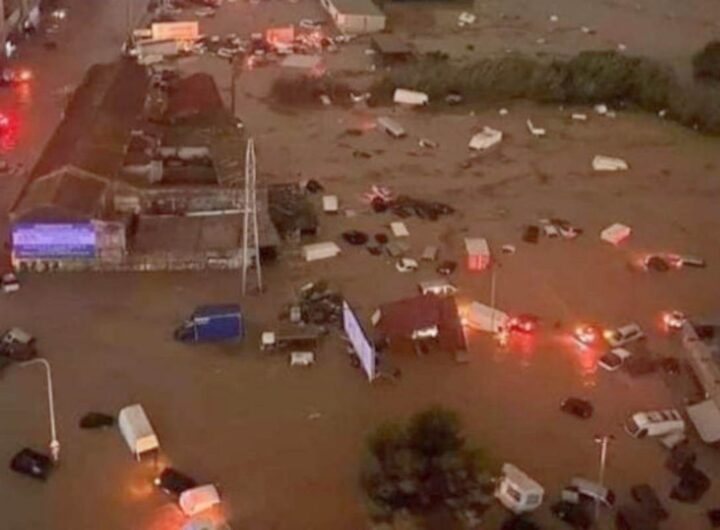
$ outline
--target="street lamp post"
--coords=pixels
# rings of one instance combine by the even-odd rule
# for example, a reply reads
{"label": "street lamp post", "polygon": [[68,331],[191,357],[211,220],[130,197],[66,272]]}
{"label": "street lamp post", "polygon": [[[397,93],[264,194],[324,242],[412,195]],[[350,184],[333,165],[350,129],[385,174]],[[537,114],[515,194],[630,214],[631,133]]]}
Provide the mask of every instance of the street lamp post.
{"label": "street lamp post", "polygon": [[19,365],[23,367],[35,364],[41,364],[46,369],[48,400],[50,418],[51,438],[49,446],[51,456],[54,462],[59,461],[60,447],[60,443],[57,438],[55,416],[54,401],[51,366],[47,360],[43,358],[38,358],[22,363]]}
{"label": "street lamp post", "polygon": [[[609,443],[615,439],[612,435],[596,435],[594,439],[596,443],[600,444],[601,448],[600,452],[599,473],[598,481],[600,486],[604,488],[604,478],[607,459],[607,451]],[[599,516],[599,498],[596,497],[595,502],[595,521],[597,521]]]}

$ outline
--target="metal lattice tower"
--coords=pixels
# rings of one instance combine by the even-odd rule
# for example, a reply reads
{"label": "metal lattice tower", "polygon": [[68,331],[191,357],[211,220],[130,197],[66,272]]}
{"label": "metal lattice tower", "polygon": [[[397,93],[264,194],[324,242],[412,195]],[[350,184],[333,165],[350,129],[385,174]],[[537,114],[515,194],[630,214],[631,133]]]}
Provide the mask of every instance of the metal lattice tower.
{"label": "metal lattice tower", "polygon": [[243,235],[242,258],[242,294],[245,295],[247,291],[247,277],[248,269],[254,265],[257,273],[257,286],[258,292],[262,292],[262,277],[260,259],[260,253],[257,210],[256,177],[256,163],[254,142],[251,138],[247,141],[245,171],[245,199],[243,209]]}

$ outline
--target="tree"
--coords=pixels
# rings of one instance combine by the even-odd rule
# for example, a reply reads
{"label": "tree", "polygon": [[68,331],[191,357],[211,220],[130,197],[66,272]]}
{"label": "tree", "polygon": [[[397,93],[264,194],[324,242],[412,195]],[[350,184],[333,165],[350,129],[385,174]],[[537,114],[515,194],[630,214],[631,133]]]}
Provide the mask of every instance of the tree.
{"label": "tree", "polygon": [[694,78],[703,81],[720,81],[720,41],[715,40],[710,42],[701,50],[694,55],[692,61]]}

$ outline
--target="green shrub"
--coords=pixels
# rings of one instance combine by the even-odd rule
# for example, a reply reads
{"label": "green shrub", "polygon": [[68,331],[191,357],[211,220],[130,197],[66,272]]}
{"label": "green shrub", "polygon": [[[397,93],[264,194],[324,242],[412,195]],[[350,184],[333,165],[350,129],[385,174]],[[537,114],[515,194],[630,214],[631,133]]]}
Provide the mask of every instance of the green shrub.
{"label": "green shrub", "polygon": [[444,454],[457,451],[463,444],[463,440],[460,436],[460,422],[456,413],[439,407],[435,407],[417,414],[411,418],[408,428],[408,443],[411,448],[428,458],[435,458]]}
{"label": "green shrub", "polygon": [[413,416],[407,424],[387,423],[377,428],[367,439],[367,451],[361,466],[361,483],[368,497],[368,509],[371,517],[387,519],[398,510],[421,510],[444,506],[446,500],[462,500],[468,504],[474,503],[477,492],[487,485],[486,476],[481,474],[487,464],[484,454],[476,449],[466,448],[458,416],[452,411],[438,407],[434,407]]}
{"label": "green shrub", "polygon": [[614,51],[586,51],[579,54],[567,62],[568,75],[565,86],[566,96],[569,102],[580,103],[591,103],[601,101],[608,103],[622,101],[628,99],[632,91],[633,70],[635,65],[633,60]]}
{"label": "green shrub", "polygon": [[677,91],[677,81],[675,75],[669,67],[665,67],[646,59],[637,59],[631,78],[631,87],[630,101],[647,111],[657,111],[668,108],[671,98]]}
{"label": "green shrub", "polygon": [[331,100],[345,104],[349,98],[350,90],[349,86],[328,76],[315,77],[309,76],[296,76],[294,77],[280,77],[275,79],[271,87],[271,97],[279,103],[289,105],[321,105],[320,96],[324,94],[329,96]]}
{"label": "green shrub", "polygon": [[694,55],[692,60],[693,72],[695,78],[704,81],[720,81],[720,41],[711,41],[701,50]]}

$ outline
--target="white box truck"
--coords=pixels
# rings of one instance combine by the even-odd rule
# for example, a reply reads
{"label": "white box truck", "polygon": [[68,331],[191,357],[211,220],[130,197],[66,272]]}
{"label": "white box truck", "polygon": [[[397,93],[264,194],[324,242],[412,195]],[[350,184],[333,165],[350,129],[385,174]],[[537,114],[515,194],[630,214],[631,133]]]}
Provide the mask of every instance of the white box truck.
{"label": "white box truck", "polygon": [[159,441],[147,417],[143,408],[140,404],[135,404],[126,407],[121,410],[118,417],[118,426],[125,440],[134,456],[139,460],[142,454],[159,449]]}
{"label": "white box truck", "polygon": [[495,333],[508,329],[509,317],[506,313],[478,302],[472,302],[469,307],[466,315],[464,315],[464,320],[467,326],[477,330]]}

